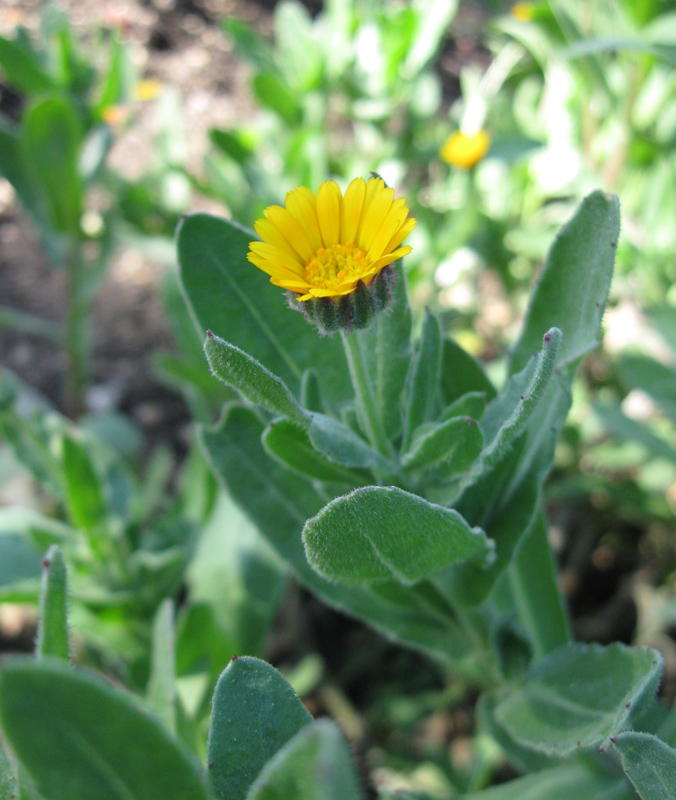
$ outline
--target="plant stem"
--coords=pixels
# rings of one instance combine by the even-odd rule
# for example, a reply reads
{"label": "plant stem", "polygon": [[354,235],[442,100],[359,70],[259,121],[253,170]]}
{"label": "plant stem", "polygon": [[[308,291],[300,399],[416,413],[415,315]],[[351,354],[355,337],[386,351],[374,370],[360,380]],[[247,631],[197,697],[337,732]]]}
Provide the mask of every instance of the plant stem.
{"label": "plant stem", "polygon": [[364,358],[361,341],[358,332],[347,333],[341,330],[341,335],[345,351],[355,395],[358,419],[361,426],[374,448],[383,455],[389,458],[393,457],[394,453],[392,445],[385,432],[383,422],[377,408]]}
{"label": "plant stem", "polygon": [[68,410],[72,417],[76,418],[84,412],[84,393],[87,381],[88,361],[87,300],[85,296],[83,282],[84,275],[80,241],[74,241],[66,267],[68,271],[68,292],[64,339],[68,360],[67,389],[67,400]]}

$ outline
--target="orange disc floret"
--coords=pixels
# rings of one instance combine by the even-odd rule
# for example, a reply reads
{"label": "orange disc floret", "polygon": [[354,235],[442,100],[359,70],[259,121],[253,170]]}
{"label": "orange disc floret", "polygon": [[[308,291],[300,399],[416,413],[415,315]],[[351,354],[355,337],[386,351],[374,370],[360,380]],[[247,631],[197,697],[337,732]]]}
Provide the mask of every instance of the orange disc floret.
{"label": "orange disc floret", "polygon": [[361,178],[353,179],[343,195],[335,181],[327,181],[320,186],[316,194],[302,186],[286,194],[285,207],[271,206],[265,209],[263,219],[256,221],[255,228],[262,241],[250,242],[249,261],[269,275],[272,283],[293,293],[300,302],[316,298],[341,298],[354,292],[360,283],[368,286],[379,272],[411,251],[411,246],[400,246],[416,225],[403,199],[394,199],[394,193],[381,178],[374,177],[366,181]]}

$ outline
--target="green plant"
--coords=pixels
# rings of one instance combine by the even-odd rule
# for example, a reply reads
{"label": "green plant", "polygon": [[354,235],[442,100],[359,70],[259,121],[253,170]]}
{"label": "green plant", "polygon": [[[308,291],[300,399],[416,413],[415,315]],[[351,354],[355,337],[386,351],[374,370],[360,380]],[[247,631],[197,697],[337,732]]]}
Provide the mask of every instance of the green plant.
{"label": "green plant", "polygon": [[67,407],[73,415],[81,414],[88,373],[90,335],[88,330],[91,302],[105,271],[116,237],[113,224],[114,202],[108,211],[92,206],[92,190],[103,186],[106,160],[114,140],[113,127],[106,122],[117,106],[130,99],[133,82],[133,69],[127,52],[117,34],[108,35],[106,65],[99,68],[82,50],[64,13],[51,6],[42,17],[41,41],[33,43],[25,30],[18,28],[13,39],[0,37],[0,69],[8,85],[21,96],[21,111],[16,120],[0,117],[0,171],[9,182],[36,225],[51,263],[67,271],[67,304],[62,330],[4,308],[0,321],[61,342],[68,355]]}

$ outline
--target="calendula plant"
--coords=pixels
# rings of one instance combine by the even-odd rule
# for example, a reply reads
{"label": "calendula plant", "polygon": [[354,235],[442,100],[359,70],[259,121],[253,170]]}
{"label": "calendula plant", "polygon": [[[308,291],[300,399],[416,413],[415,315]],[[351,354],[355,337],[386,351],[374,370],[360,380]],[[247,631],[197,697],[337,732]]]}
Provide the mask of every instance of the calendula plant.
{"label": "calendula plant", "polygon": [[[482,691],[476,714],[482,735],[491,738],[520,777],[494,789],[475,784],[455,795],[486,800],[669,799],[676,781],[676,716],[657,696],[663,660],[655,649],[573,643],[548,540],[540,495],[571,400],[571,382],[580,359],[597,345],[619,232],[618,199],[597,192],[587,197],[553,244],[509,360],[507,380],[499,391],[461,346],[445,336],[437,317],[428,310],[415,340],[402,260],[413,223],[406,206],[379,178],[356,179],[343,191],[333,183],[289,193],[284,207],[268,207],[254,234],[228,221],[203,214],[186,217],[177,234],[183,286],[195,318],[206,332],[205,352],[213,373],[241,395],[225,404],[219,424],[201,430],[202,449],[230,495],[302,583],[329,604],[372,625],[390,639],[417,650]],[[214,798],[218,800],[355,800],[363,796],[348,748],[332,722],[313,721],[282,677],[266,663],[246,657],[233,659],[216,684],[204,763],[198,764],[176,737],[186,738],[176,693],[171,605],[164,604],[157,613],[151,674],[144,702],[68,665],[63,564],[56,550],[45,560],[38,658],[7,658],[0,668],[0,721],[16,767],[3,763],[6,786],[18,775],[22,797],[37,791],[47,800],[107,798]],[[428,796],[375,788],[380,799],[426,800]]]}
{"label": "calendula plant", "polygon": [[116,32],[100,33],[105,42],[106,62],[100,66],[80,45],[64,12],[49,6],[42,15],[40,35],[35,42],[22,27],[15,29],[13,38],[0,37],[0,75],[21,100],[21,111],[15,119],[0,114],[0,173],[7,179],[38,230],[49,262],[67,271],[67,300],[63,323],[59,328],[35,317],[0,307],[0,322],[60,343],[68,356],[66,404],[72,416],[82,414],[89,369],[89,317],[93,300],[107,267],[117,236],[113,219],[120,210],[113,201],[99,208],[91,204],[93,190],[111,189],[123,208],[125,199],[121,180],[111,181],[106,172],[106,161],[120,125],[128,115],[123,106],[133,98],[134,72],[129,54]]}

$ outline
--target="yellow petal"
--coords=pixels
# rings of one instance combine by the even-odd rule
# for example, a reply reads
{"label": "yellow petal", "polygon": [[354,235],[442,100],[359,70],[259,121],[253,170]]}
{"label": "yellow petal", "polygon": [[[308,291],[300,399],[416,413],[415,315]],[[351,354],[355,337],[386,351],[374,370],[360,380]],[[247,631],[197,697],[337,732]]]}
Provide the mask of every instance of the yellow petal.
{"label": "yellow petal", "polygon": [[279,206],[270,206],[264,210],[264,215],[279,231],[284,237],[289,244],[298,254],[302,262],[305,263],[313,256],[315,251],[313,250],[309,240],[296,219],[285,209]]}
{"label": "yellow petal", "polygon": [[357,245],[368,252],[372,242],[375,238],[393,202],[394,190],[383,188],[376,194],[369,206],[362,215],[362,220],[357,236]]}
{"label": "yellow petal", "polygon": [[383,250],[384,253],[389,252],[398,247],[407,237],[416,226],[416,219],[412,217],[407,217],[398,231],[392,237]]}
{"label": "yellow petal", "polygon": [[341,226],[341,242],[344,243],[355,241],[364,202],[366,191],[366,182],[361,178],[355,178],[347,187],[342,203]]}
{"label": "yellow petal", "polygon": [[324,244],[327,248],[338,243],[340,234],[340,221],[341,193],[337,184],[333,181],[328,181],[321,184],[317,193],[317,216]]}
{"label": "yellow petal", "polygon": [[299,223],[307,235],[314,252],[316,252],[322,245],[322,239],[315,210],[315,204],[310,202],[305,194],[301,191],[302,187],[286,194],[285,203],[287,209]]}
{"label": "yellow petal", "polygon": [[257,260],[251,263],[254,263],[270,275],[286,275],[296,279],[303,276],[302,268],[297,261],[291,258],[286,251],[264,242],[251,242],[249,256],[254,256]]}
{"label": "yellow petal", "polygon": [[278,229],[268,219],[258,219],[254,226],[256,231],[262,240],[288,253],[289,257],[297,260],[300,266],[304,265],[300,257],[287,241]]}
{"label": "yellow petal", "polygon": [[384,256],[377,260],[373,265],[376,272],[388,265],[410,253],[412,249],[410,246],[404,246],[387,255]]}
{"label": "yellow petal", "polygon": [[403,199],[397,199],[392,205],[372,242],[367,254],[368,259],[372,261],[378,258],[385,253],[385,247],[402,225],[408,214],[408,210]]}

